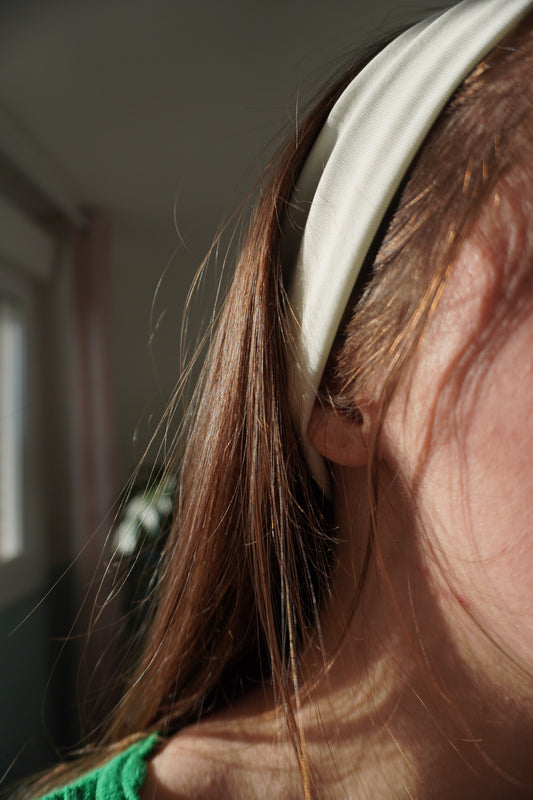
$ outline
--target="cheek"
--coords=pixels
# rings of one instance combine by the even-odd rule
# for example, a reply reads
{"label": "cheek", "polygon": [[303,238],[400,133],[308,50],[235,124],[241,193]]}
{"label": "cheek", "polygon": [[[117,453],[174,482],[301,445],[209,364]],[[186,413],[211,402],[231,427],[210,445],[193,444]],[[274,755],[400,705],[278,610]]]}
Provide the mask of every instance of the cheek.
{"label": "cheek", "polygon": [[401,475],[411,497],[424,574],[429,575],[451,626],[460,626],[466,610],[501,647],[533,671],[533,288],[531,264],[524,261],[508,274],[473,245],[465,245],[423,341],[413,369],[400,386],[389,411],[383,431],[383,456]]}
{"label": "cheek", "polygon": [[433,439],[426,452],[419,451],[417,464],[424,464],[418,475],[417,502],[424,531],[429,537],[430,551],[445,576],[448,591],[461,605],[465,606],[489,633],[506,649],[533,667],[533,321],[532,315],[517,326],[499,348],[479,378],[466,388],[444,420],[446,402],[432,420],[425,418],[425,425],[433,423],[435,429],[447,432]]}

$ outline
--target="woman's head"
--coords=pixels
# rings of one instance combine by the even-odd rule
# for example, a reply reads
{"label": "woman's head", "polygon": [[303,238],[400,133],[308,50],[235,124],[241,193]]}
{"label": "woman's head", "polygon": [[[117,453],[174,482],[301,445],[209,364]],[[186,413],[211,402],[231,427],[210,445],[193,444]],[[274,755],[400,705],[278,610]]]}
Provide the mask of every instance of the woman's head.
{"label": "woman's head", "polygon": [[[463,78],[526,13],[529,2],[517,0],[503,4],[498,0],[475,3],[468,0],[409,29],[383,49],[348,85],[332,109],[299,174],[283,230],[281,255],[288,277],[291,306],[296,318],[294,337],[296,345],[291,371],[294,414],[303,442],[307,446],[307,424],[322,375],[350,295],[387,216],[388,210],[429,130]],[[309,461],[320,483],[327,483],[320,463],[309,446]]]}
{"label": "woman's head", "polygon": [[469,76],[434,129],[412,167],[374,261],[371,275],[335,348],[320,393],[320,407],[315,407],[311,435],[316,447],[334,462],[357,464],[374,457],[374,472],[381,458],[409,494],[413,514],[417,515],[421,547],[442,570],[441,578],[455,597],[510,654],[533,667],[533,640],[524,635],[531,626],[530,559],[529,484],[527,421],[532,389],[528,384],[528,319],[530,315],[532,239],[530,223],[533,193],[530,78],[533,67],[533,52],[530,24],[526,24],[495,50]]}
{"label": "woman's head", "polygon": [[[179,502],[162,572],[157,606],[144,653],[110,734],[115,738],[146,727],[176,728],[231,700],[259,679],[273,685],[275,698],[285,706],[290,722],[298,687],[300,657],[311,644],[319,645],[321,604],[334,582],[336,534],[332,504],[325,500],[308,470],[291,415],[293,313],[287,296],[286,269],[282,263],[284,224],[298,175],[331,107],[361,66],[350,68],[316,107],[281,154],[252,219],[233,282],[215,332],[190,422],[183,459]],[[362,554],[352,585],[355,600],[361,596],[369,564],[378,556],[383,464],[400,475],[412,510],[429,534],[433,518],[421,519],[421,498],[443,469],[430,450],[456,421],[454,400],[468,397],[478,375],[490,374],[490,356],[497,364],[499,347],[489,333],[511,325],[499,299],[502,288],[520,285],[506,278],[517,251],[510,246],[517,239],[524,201],[516,202],[522,166],[530,156],[529,125],[532,28],[529,18],[504,46],[494,49],[466,80],[437,121],[404,180],[370,250],[322,381],[313,442],[335,462],[335,451],[328,451],[331,431],[349,424],[370,468],[358,474],[369,512],[356,531]],[[461,274],[469,277],[478,261],[467,256],[480,240],[498,251],[494,280],[483,289],[492,267],[461,283]],[[469,328],[452,353],[453,335],[441,358],[431,340],[446,343],[446,318]],[[464,312],[471,288],[495,300],[459,318],[451,298],[456,295]],[[436,535],[430,544],[437,552],[441,542]],[[434,391],[441,381],[443,398]]]}

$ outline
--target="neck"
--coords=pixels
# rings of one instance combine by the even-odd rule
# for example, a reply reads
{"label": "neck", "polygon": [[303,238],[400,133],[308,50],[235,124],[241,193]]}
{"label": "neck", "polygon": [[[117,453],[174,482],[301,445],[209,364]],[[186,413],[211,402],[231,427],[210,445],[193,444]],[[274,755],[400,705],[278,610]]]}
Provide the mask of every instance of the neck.
{"label": "neck", "polygon": [[[379,537],[358,606],[353,609],[353,599],[362,561],[362,531],[369,530],[364,498],[356,502],[361,476],[348,473],[338,475],[338,564],[330,601],[322,614],[321,647],[304,655],[302,670],[304,687],[296,714],[304,745],[312,789],[310,797],[354,798],[368,796],[393,799],[403,796],[425,800],[462,800],[530,797],[533,784],[530,744],[533,740],[531,676],[520,684],[517,673],[477,626],[436,581],[416,545],[416,536],[399,522],[400,498],[392,498],[393,518],[381,517]],[[171,774],[180,758],[190,765],[192,753],[199,762],[192,771],[210,776],[210,785],[226,787],[228,796],[260,800],[269,786],[269,796],[305,797],[293,746],[286,732],[283,713],[264,687],[232,706],[176,736],[176,746],[167,751]]]}
{"label": "neck", "polygon": [[[415,532],[405,524],[414,514],[397,512],[403,504],[398,486],[389,500],[395,514],[387,514],[385,500],[372,562],[358,607],[351,610],[355,587],[354,577],[360,574],[368,516],[364,497],[357,498],[358,487],[365,484],[357,470],[340,469],[337,478],[336,506],[340,541],[333,596],[323,618],[324,647],[331,661],[325,667],[322,653],[308,653],[304,668],[307,675],[316,676],[302,713],[310,756],[324,765],[323,785],[331,763],[331,779],[345,786],[367,785],[376,797],[397,797],[404,791],[410,796],[423,798],[530,797],[533,778],[530,749],[533,738],[533,695],[530,675],[523,676],[510,659],[495,646],[450,593],[431,563],[431,554],[421,552]],[[332,795],[341,797],[339,784]],[[383,484],[393,487],[397,480]]]}

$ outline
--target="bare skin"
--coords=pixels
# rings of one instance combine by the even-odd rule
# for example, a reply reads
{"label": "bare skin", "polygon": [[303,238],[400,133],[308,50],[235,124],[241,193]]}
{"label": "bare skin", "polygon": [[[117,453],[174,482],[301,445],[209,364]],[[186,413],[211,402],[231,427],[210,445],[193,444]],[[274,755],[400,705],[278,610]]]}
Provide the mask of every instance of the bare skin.
{"label": "bare skin", "polygon": [[[367,446],[376,422],[372,401],[358,401],[364,422],[342,418],[316,405],[310,427],[312,443],[332,463],[340,543],[333,595],[321,621],[328,669],[321,652],[308,652],[303,668],[308,681],[298,714],[317,787],[313,798],[418,798],[422,800],[531,797],[533,790],[533,583],[533,304],[531,264],[500,265],[481,237],[465,245],[413,368],[398,391],[387,417],[380,450],[383,497],[376,556],[358,612],[350,614],[368,516],[366,481]],[[172,737],[151,761],[142,800],[213,800],[306,797],[295,756],[284,730],[282,717],[265,688],[237,705]],[[483,345],[474,355],[475,380],[468,380],[472,347],[479,339]],[[502,285],[508,307],[502,307]]]}

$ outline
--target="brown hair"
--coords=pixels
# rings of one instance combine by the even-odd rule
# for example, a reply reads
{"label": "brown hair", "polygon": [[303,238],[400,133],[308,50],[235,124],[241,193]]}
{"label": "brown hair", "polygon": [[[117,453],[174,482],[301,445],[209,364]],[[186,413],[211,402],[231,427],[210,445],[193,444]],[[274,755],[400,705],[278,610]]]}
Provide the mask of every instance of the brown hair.
{"label": "brown hair", "polygon": [[[108,745],[146,731],[173,732],[235,698],[255,681],[271,681],[281,705],[286,709],[288,728],[299,756],[303,752],[294,712],[299,678],[299,655],[317,638],[319,607],[334,569],[334,533],[331,510],[308,472],[288,410],[287,375],[291,368],[291,321],[279,253],[285,214],[299,170],[335,99],[368,59],[349,67],[313,110],[276,159],[261,191],[187,419],[175,517],[161,569],[150,629],[142,653],[104,739]],[[400,190],[356,289],[346,325],[338,338],[322,396],[342,413],[356,413],[353,399],[366,394],[378,369],[385,378],[380,398],[381,419],[438,300],[458,248],[475,224],[496,186],[512,165],[527,158],[524,148],[533,62],[531,15],[513,35],[489,55],[465,81],[434,126]],[[378,505],[377,440],[368,467],[372,509]],[[360,531],[368,565],[373,549],[373,529]],[[365,575],[364,567],[356,591],[361,593]]]}

